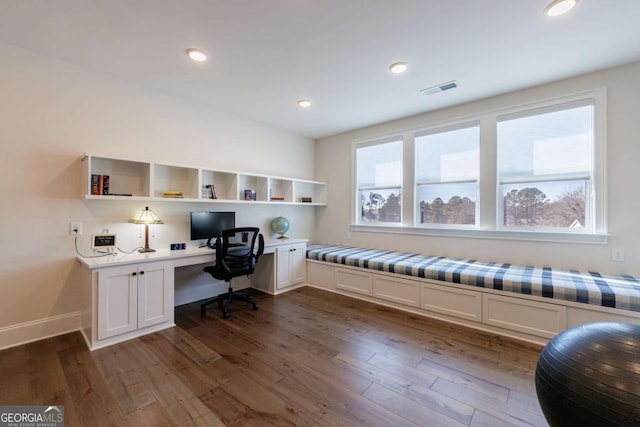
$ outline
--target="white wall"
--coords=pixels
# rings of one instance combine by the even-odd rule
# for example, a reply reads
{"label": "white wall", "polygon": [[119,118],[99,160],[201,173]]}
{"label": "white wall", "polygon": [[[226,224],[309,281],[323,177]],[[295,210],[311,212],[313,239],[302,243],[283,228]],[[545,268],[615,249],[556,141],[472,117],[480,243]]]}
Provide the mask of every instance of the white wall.
{"label": "white wall", "polygon": [[[640,180],[640,121],[637,114],[640,109],[640,62],[454,107],[377,125],[322,139],[316,142],[316,163],[317,179],[328,183],[329,192],[328,207],[317,214],[318,225],[315,231],[315,242],[341,244],[405,251],[413,251],[426,254],[533,265],[640,275],[640,201],[637,184]],[[610,235],[609,244],[584,244],[550,243],[455,237],[441,237],[359,232],[350,232],[352,200],[351,151],[352,141],[390,134],[403,130],[442,122],[498,109],[560,96],[599,87],[606,87],[608,100],[607,145],[608,228]],[[612,249],[624,249],[626,256],[625,263],[611,262]],[[459,90],[465,90],[462,84]]]}
{"label": "white wall", "polygon": [[[314,144],[312,140],[282,131],[179,98],[123,82],[98,72],[82,68],[0,43],[0,168],[2,175],[0,182],[0,233],[2,245],[0,249],[0,331],[15,325],[80,311],[80,289],[87,283],[77,283],[72,273],[75,263],[74,239],[68,235],[69,221],[82,221],[85,233],[80,240],[81,250],[88,252],[90,234],[106,228],[118,233],[119,245],[126,249],[144,244],[140,227],[126,222],[145,205],[134,201],[93,201],[80,199],[83,178],[80,157],[85,152],[106,155],[308,179],[314,179]],[[184,242],[189,240],[189,211],[194,210],[236,210],[238,226],[254,224],[266,229],[273,216],[284,215],[291,220],[291,233],[298,237],[309,237],[314,230],[314,207],[222,205],[168,201],[149,205],[166,223],[155,227],[151,247],[167,248],[170,242]]]}

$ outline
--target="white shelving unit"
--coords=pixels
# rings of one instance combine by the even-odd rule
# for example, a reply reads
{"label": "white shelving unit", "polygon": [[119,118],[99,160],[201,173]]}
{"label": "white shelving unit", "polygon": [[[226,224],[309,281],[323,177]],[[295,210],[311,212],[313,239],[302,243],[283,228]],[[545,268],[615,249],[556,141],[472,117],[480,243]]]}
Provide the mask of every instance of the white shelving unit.
{"label": "white shelving unit", "polygon": [[[86,154],[82,157],[84,178],[86,183],[82,196],[86,199],[132,199],[186,201],[197,201],[213,203],[258,203],[324,206],[327,200],[326,183],[314,181],[221,170],[183,165],[177,165]],[[93,192],[94,183],[92,176],[108,177],[108,193]],[[255,191],[255,200],[245,200],[245,190]],[[165,191],[178,192],[182,193],[182,197],[164,197]],[[213,188],[215,199],[211,198]]]}

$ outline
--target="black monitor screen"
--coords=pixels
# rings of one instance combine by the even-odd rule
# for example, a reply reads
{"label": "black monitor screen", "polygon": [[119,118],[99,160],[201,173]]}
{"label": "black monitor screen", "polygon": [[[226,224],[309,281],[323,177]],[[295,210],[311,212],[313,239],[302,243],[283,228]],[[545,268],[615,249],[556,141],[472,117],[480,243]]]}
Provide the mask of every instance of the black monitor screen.
{"label": "black monitor screen", "polygon": [[218,237],[220,237],[223,230],[235,228],[235,212],[191,212],[190,224],[191,240],[209,239],[208,244],[213,244]]}

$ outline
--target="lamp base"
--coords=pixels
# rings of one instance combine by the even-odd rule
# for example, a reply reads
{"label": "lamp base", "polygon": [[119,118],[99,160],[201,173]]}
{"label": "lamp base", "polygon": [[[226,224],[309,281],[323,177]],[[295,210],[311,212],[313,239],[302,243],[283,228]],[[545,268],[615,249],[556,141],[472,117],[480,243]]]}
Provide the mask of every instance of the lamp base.
{"label": "lamp base", "polygon": [[149,248],[147,247],[148,248],[143,248],[138,250],[139,253],[143,253],[156,252],[156,250],[154,249]]}
{"label": "lamp base", "polygon": [[287,237],[283,234],[284,235],[279,235],[281,236],[276,239],[288,239],[288,237]]}

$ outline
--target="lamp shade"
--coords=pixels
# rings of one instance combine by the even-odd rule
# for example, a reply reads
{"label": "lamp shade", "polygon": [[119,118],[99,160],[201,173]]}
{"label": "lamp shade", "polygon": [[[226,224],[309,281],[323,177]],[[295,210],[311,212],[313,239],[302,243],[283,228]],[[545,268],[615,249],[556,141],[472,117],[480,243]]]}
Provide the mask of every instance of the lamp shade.
{"label": "lamp shade", "polygon": [[163,221],[152,211],[148,207],[144,207],[146,208],[140,212],[133,218],[128,222],[136,224],[163,224]]}

